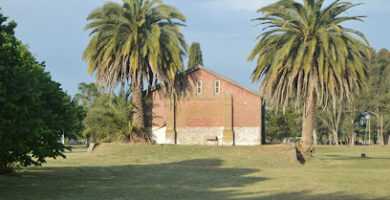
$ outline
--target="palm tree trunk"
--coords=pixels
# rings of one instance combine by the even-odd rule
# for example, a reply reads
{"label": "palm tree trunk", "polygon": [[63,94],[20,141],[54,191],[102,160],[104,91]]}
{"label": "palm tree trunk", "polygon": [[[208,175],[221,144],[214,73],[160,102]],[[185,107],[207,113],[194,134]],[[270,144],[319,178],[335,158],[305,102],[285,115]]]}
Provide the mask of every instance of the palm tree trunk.
{"label": "palm tree trunk", "polygon": [[143,85],[141,73],[135,73],[137,74],[133,76],[132,83],[132,90],[133,96],[132,94],[133,113],[133,117],[132,122],[136,136],[139,137],[135,140],[140,139],[145,139],[145,123],[144,114],[143,93]]}
{"label": "palm tree trunk", "polygon": [[304,107],[303,119],[302,130],[302,135],[301,152],[304,156],[306,158],[311,156],[313,148],[312,146],[313,144],[313,139],[314,119],[314,115],[316,103],[316,98],[314,88],[314,83],[313,83],[309,85],[309,86],[307,99],[306,99]]}

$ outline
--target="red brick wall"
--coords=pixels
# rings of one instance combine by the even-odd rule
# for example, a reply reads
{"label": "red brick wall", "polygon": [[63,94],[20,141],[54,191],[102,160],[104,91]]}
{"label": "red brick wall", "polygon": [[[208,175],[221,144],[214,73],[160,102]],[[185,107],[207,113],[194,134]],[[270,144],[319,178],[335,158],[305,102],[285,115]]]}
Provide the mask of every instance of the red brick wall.
{"label": "red brick wall", "polygon": [[[220,127],[224,126],[224,95],[233,95],[233,127],[259,127],[261,124],[261,98],[214,75],[206,71],[199,69],[181,78],[183,79],[178,81],[177,87],[179,87],[179,82],[184,80],[186,90],[182,92],[181,97],[177,100],[176,115],[176,127]],[[149,94],[149,98],[153,102],[145,108],[148,114],[152,113],[154,114],[147,119],[152,120],[153,127],[160,127],[165,126],[167,110],[167,102],[162,89],[159,89]],[[196,80],[202,80],[202,93],[200,96],[196,96],[195,84]],[[219,95],[214,95],[214,80],[220,80],[221,86],[221,91]]]}
{"label": "red brick wall", "polygon": [[147,121],[152,123],[148,126],[155,127],[162,127],[166,125],[167,108],[166,107],[166,99],[165,94],[162,89],[160,89],[152,92],[148,94],[146,106],[145,110],[146,116],[146,121]]}

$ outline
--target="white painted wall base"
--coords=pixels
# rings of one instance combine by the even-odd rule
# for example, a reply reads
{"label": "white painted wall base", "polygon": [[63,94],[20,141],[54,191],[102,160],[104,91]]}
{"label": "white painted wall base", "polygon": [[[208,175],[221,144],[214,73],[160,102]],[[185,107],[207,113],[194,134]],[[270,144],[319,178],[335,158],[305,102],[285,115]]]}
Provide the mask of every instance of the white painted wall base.
{"label": "white painted wall base", "polygon": [[156,127],[150,128],[148,129],[150,136],[151,134],[152,140],[156,142],[156,144],[165,144],[167,143],[166,138],[166,133],[165,135],[166,130],[166,126],[162,127]]}
{"label": "white painted wall base", "polygon": [[176,129],[177,135],[177,144],[186,145],[215,145],[215,143],[213,142],[207,142],[207,138],[212,138],[217,137],[221,139],[222,140],[218,142],[220,146],[222,142],[223,131],[224,127],[203,127],[205,128],[199,127],[195,127],[197,128],[178,128]]}
{"label": "white painted wall base", "polygon": [[[207,142],[207,138],[218,137],[219,141],[219,145],[223,145],[223,127],[198,127],[194,128],[177,128],[176,132],[177,134],[177,144],[182,145],[216,145],[212,142]],[[260,145],[260,127],[241,127],[239,128],[233,128],[234,134],[235,145],[242,146]],[[168,141],[165,134],[166,128],[165,126],[163,127],[157,127],[149,128],[149,134],[151,134],[153,140],[158,144],[172,144],[172,142]],[[230,146],[232,144],[225,144]]]}
{"label": "white painted wall base", "polygon": [[258,127],[235,127],[237,128],[233,128],[234,134],[235,145],[242,146],[259,145],[261,144],[260,137],[260,128]]}

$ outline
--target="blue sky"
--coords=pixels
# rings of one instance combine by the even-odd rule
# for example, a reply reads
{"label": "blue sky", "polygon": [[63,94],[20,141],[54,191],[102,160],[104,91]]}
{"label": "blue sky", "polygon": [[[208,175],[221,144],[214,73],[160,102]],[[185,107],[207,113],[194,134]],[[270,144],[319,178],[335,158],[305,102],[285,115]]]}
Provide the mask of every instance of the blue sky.
{"label": "blue sky", "polygon": [[[107,0],[0,0],[0,6],[4,14],[17,22],[18,26],[16,30],[17,37],[25,43],[29,45],[31,50],[40,61],[46,61],[48,70],[51,74],[54,80],[61,83],[64,90],[68,91],[72,95],[76,94],[78,82],[93,82],[95,78],[87,74],[87,64],[81,60],[81,55],[89,40],[88,32],[82,31],[87,22],[86,17],[92,10],[104,4]],[[255,44],[255,37],[262,32],[261,27],[254,27],[255,23],[250,20],[260,15],[255,12],[260,7],[276,1],[274,0],[163,0],[164,3],[175,6],[187,16],[187,27],[182,29],[189,44],[194,41],[200,41],[203,53],[205,66],[242,84],[257,91],[259,84],[251,84],[250,76],[255,64],[246,61],[247,57]],[[390,0],[355,0],[351,2],[364,2],[367,3],[351,10],[350,15],[366,15],[365,23],[353,22],[345,25],[363,32],[369,40],[372,47],[378,50],[382,48],[390,49],[389,25],[390,15]],[[328,3],[333,1],[325,1]]]}

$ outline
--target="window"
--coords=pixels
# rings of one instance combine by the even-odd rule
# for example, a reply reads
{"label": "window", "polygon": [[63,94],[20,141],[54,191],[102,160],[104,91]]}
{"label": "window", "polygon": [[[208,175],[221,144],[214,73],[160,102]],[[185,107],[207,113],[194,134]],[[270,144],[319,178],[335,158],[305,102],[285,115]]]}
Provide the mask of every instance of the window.
{"label": "window", "polygon": [[200,96],[202,92],[202,81],[201,80],[197,80],[196,85],[196,92],[197,96]]}
{"label": "window", "polygon": [[215,80],[214,83],[214,95],[219,95],[221,90],[220,89],[220,80]]}

